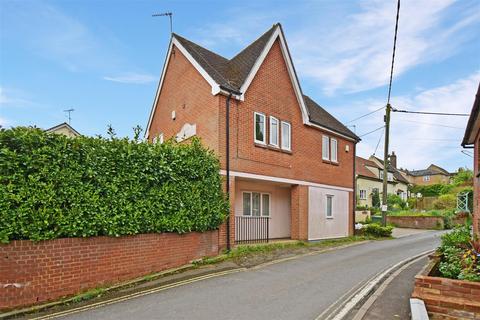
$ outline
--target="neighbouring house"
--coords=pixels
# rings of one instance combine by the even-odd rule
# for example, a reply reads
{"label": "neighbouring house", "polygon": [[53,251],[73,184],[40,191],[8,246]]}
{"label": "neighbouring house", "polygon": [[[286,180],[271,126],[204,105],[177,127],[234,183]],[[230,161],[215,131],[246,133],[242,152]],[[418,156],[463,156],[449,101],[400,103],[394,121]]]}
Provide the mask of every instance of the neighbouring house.
{"label": "neighbouring house", "polygon": [[[375,205],[373,202],[373,195],[378,192],[380,199],[382,198],[383,188],[383,161],[373,156],[368,159],[356,156],[356,180],[357,206],[366,206],[371,207]],[[388,168],[387,185],[387,193],[399,195],[403,200],[407,200],[408,192],[408,182],[404,176],[396,168],[396,156],[394,151],[390,157],[391,164]]]}
{"label": "neighbouring house", "polygon": [[65,122],[45,130],[47,132],[55,133],[58,134],[62,134],[69,137],[76,137],[82,135],[71,126],[67,123]]}
{"label": "neighbouring house", "polygon": [[452,174],[446,170],[437,165],[431,164],[428,168],[420,170],[404,170],[403,172],[406,176],[410,183],[414,185],[422,185],[443,184],[447,184],[451,182]]}
{"label": "neighbouring house", "polygon": [[[309,97],[303,95],[281,25],[276,23],[273,27],[231,59],[227,59],[176,34],[172,37],[147,126],[146,136],[149,140],[162,142],[166,139],[187,140],[194,135],[200,137],[203,143],[219,156],[221,165],[221,175],[226,175],[226,149],[229,145],[230,191],[231,212],[230,217],[230,241],[240,242],[262,238],[282,238],[309,240],[344,237],[353,234],[354,198],[354,164],[356,144],[360,139],[356,135]],[[226,101],[231,101],[228,114],[226,106]],[[227,98],[233,92],[232,99]]]}
{"label": "neighbouring house", "polygon": [[473,216],[473,225],[475,234],[480,238],[480,83],[475,98],[475,99],[467,125],[464,137],[461,145],[465,148],[473,148],[474,154],[473,160],[474,176],[474,193]]}

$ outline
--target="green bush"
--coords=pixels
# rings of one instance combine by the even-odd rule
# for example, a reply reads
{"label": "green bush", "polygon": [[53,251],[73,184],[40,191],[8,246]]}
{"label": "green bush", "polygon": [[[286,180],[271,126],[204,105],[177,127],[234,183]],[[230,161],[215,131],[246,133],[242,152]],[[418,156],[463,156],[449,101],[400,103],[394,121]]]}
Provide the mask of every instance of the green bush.
{"label": "green bush", "polygon": [[371,223],[367,225],[362,229],[364,234],[365,235],[377,237],[390,237],[392,233],[393,227],[391,226],[382,227],[382,226],[376,223]]}
{"label": "green bush", "polygon": [[407,207],[407,203],[399,196],[395,194],[388,194],[387,197],[387,203],[389,208],[392,209],[404,209]]}
{"label": "green bush", "polygon": [[441,244],[439,248],[440,253],[444,253],[446,249],[451,247],[464,248],[468,247],[471,237],[469,227],[465,226],[458,226],[451,231],[441,236]]}
{"label": "green bush", "polygon": [[451,194],[443,194],[445,195],[440,195],[433,203],[433,207],[436,209],[455,209],[456,207],[457,198],[455,195]]}
{"label": "green bush", "polygon": [[198,140],[193,139],[191,144],[178,144],[170,141],[160,145],[126,139],[91,137],[68,138],[62,135],[50,134],[36,128],[0,129],[0,241],[5,242],[16,239],[42,240],[63,237],[115,236],[159,232],[173,232],[182,233],[215,229],[223,222],[228,211],[228,203],[222,192],[219,162],[212,152],[205,149]]}
{"label": "green bush", "polygon": [[449,233],[442,236],[441,244],[438,250],[442,255],[442,260],[439,266],[439,270],[443,277],[472,281],[480,281],[480,263],[478,255],[477,256],[480,247],[480,243],[472,242],[469,227],[465,226],[457,227]]}
{"label": "green bush", "polygon": [[420,193],[421,193],[423,197],[429,197],[440,196],[440,195],[449,193],[454,186],[455,185],[445,184],[433,184],[431,185],[417,185],[412,187],[410,191],[415,194]]}

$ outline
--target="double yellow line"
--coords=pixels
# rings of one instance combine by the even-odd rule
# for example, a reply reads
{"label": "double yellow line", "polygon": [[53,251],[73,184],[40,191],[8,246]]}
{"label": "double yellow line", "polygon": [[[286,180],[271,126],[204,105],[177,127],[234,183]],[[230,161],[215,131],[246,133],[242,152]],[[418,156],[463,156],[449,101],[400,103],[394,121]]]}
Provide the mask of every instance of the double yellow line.
{"label": "double yellow line", "polygon": [[189,284],[208,279],[222,276],[235,273],[241,272],[247,270],[246,268],[238,268],[236,269],[228,270],[202,276],[200,276],[190,279],[184,280],[158,287],[146,290],[139,292],[126,295],[116,298],[110,299],[106,301],[99,302],[85,306],[62,311],[49,315],[41,316],[32,319],[37,320],[41,320],[52,319],[81,312],[112,304],[143,296],[173,288]]}

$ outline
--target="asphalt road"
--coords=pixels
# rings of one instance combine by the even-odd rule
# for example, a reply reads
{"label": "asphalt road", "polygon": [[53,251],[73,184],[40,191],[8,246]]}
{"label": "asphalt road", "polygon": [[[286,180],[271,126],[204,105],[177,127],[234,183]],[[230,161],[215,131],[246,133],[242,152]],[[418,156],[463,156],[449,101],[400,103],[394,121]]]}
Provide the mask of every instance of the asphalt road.
{"label": "asphalt road", "polygon": [[431,231],[393,240],[372,242],[288,261],[263,267],[209,279],[121,302],[63,317],[61,319],[208,319],[315,319],[337,301],[341,301],[343,296],[385,269],[406,258],[436,247],[439,243],[441,232]]}

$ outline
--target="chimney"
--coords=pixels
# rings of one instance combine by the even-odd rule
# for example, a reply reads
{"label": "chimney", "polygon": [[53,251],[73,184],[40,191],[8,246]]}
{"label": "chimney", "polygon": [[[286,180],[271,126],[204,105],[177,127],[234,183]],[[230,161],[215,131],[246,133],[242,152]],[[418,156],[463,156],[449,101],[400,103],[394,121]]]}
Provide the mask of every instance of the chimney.
{"label": "chimney", "polygon": [[390,163],[396,170],[397,166],[397,157],[394,151],[392,151],[392,154],[390,156]]}

